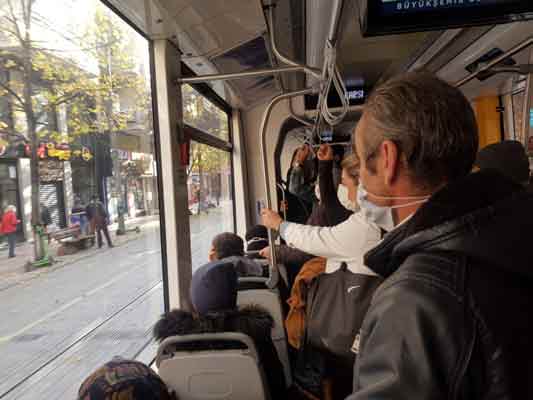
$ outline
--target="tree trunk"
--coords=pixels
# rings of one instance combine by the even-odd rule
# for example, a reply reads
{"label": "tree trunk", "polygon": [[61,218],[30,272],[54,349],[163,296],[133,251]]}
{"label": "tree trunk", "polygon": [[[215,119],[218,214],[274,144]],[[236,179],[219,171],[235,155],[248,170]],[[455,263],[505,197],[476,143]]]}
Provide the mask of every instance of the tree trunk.
{"label": "tree trunk", "polygon": [[23,43],[23,63],[24,67],[23,78],[24,83],[23,94],[26,120],[31,149],[30,159],[31,183],[31,193],[32,213],[31,220],[34,242],[34,261],[40,260],[44,255],[40,243],[39,237],[37,233],[37,226],[40,225],[40,211],[39,190],[40,186],[39,159],[37,153],[39,143],[36,130],[36,124],[32,100],[33,87],[32,82],[32,62],[31,43],[27,29],[25,39]]}

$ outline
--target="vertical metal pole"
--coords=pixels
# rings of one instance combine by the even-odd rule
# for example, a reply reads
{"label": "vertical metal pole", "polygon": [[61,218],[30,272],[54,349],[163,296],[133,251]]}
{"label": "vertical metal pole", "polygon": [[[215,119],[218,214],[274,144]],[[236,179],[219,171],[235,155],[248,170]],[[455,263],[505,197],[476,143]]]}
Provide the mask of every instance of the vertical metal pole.
{"label": "vertical metal pole", "polygon": [[189,290],[192,273],[191,260],[190,231],[188,209],[188,199],[186,166],[182,165],[180,158],[180,142],[179,138],[183,138],[183,125],[181,87],[175,84],[180,74],[180,54],[171,43],[164,39],[154,40],[154,61],[157,109],[159,137],[162,188],[159,189],[164,204],[167,272],[167,284],[169,307],[186,309],[190,307]]}
{"label": "vertical metal pole", "polygon": [[[268,166],[268,162],[266,140],[266,132],[271,113],[275,105],[279,102],[283,100],[302,95],[313,93],[316,89],[310,88],[286,93],[274,97],[267,106],[264,112],[260,131],[261,133],[261,149],[266,199],[267,203],[266,205],[268,209],[272,209],[273,207],[270,188],[270,180]],[[270,266],[270,276],[269,287],[276,287],[279,279],[279,272],[277,268],[277,263],[274,237],[272,230],[268,229],[268,234],[270,253],[269,268]]]}

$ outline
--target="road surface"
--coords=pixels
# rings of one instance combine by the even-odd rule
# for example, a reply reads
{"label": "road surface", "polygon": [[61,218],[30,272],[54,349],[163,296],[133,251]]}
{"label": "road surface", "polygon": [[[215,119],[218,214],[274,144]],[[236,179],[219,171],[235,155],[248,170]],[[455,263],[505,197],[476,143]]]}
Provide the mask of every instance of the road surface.
{"label": "road surface", "polygon": [[[2,318],[0,331],[0,399],[28,400],[33,399],[74,399],[80,384],[93,370],[116,355],[135,358],[151,339],[151,329],[164,309],[163,298],[161,251],[158,222],[144,228],[139,238],[111,249],[104,248],[95,255],[75,262],[0,292],[0,314]],[[212,211],[207,215],[191,216],[191,234],[193,269],[205,263],[212,237],[226,228],[223,224],[228,221],[220,212]]]}

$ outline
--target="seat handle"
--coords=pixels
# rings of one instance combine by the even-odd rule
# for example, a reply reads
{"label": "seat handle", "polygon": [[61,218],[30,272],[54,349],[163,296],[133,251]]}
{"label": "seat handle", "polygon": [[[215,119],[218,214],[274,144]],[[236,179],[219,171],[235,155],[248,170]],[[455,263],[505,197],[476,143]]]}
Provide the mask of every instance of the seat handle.
{"label": "seat handle", "polygon": [[156,360],[157,367],[159,367],[161,361],[165,350],[172,345],[183,343],[187,343],[211,341],[239,341],[247,346],[249,354],[253,357],[256,362],[259,362],[259,358],[253,340],[248,336],[242,333],[234,332],[224,332],[222,333],[208,333],[184,335],[171,336],[162,341],[158,349]]}

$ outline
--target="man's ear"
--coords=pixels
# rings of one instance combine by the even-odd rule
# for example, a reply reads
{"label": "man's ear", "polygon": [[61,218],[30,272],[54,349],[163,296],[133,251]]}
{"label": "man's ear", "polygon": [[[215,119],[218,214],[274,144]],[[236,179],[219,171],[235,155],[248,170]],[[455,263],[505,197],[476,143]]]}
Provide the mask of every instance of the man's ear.
{"label": "man's ear", "polygon": [[380,150],[382,154],[382,165],[384,173],[383,176],[385,185],[388,186],[392,185],[397,178],[400,166],[400,153],[397,145],[393,142],[389,140],[386,140],[382,142]]}

